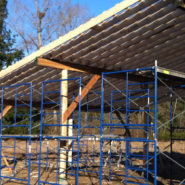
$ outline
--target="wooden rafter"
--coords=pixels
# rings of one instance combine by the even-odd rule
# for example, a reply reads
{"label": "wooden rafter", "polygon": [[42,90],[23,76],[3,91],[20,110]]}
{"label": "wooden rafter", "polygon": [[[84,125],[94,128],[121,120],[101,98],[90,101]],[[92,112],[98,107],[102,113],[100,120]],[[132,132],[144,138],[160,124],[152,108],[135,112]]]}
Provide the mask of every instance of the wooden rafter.
{"label": "wooden rafter", "polygon": [[[5,156],[2,150],[1,154],[4,161],[9,170],[9,171],[12,175],[13,171],[8,162],[8,161]],[[2,116],[5,116],[12,107],[13,106],[9,105],[7,106],[3,109],[3,113]],[[1,112],[0,114],[0,121],[1,119]]]}
{"label": "wooden rafter", "polygon": [[35,64],[39,66],[48,67],[54,68],[57,69],[66,70],[79,72],[83,72],[83,73],[87,71],[82,70],[72,67],[71,67],[67,65],[61,64],[61,63],[46,59],[42,58],[38,58],[35,60]]}
{"label": "wooden rafter", "polygon": [[[83,89],[81,93],[81,100],[85,99],[84,98],[92,87],[93,87],[100,78],[102,76],[98,75],[94,75],[88,83]],[[79,103],[79,98],[80,98],[78,95],[68,108],[63,115],[63,122],[65,122],[69,117],[78,105]]]}

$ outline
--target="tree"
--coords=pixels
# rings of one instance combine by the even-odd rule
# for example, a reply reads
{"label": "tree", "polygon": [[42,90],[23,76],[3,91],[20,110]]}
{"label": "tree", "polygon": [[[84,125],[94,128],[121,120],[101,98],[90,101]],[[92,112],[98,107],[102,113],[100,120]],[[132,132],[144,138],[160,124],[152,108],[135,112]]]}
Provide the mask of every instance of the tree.
{"label": "tree", "polygon": [[7,0],[1,0],[0,3],[0,70],[4,67],[6,67],[14,62],[21,59],[23,57],[23,53],[22,50],[19,50],[13,47],[15,43],[15,36],[13,36],[11,35],[11,31],[6,27],[6,23],[5,21],[8,15],[7,8]]}
{"label": "tree", "polygon": [[10,18],[10,26],[19,36],[21,44],[20,44],[23,48],[28,54],[33,51],[39,49],[43,46],[63,35],[86,21],[90,18],[88,9],[87,7],[83,7],[78,4],[72,4],[70,0],[38,0],[28,1],[18,0],[14,0],[12,6],[11,4],[12,10],[11,9],[12,15]]}

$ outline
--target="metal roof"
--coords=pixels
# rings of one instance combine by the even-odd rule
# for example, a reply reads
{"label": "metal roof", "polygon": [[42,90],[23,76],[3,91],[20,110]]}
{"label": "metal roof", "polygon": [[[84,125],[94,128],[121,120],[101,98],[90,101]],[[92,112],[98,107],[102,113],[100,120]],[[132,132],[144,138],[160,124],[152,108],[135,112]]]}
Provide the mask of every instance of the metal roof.
{"label": "metal roof", "polygon": [[[153,66],[155,60],[158,60],[158,65],[162,67],[185,72],[185,51],[185,10],[178,8],[174,5],[174,0],[125,0],[109,10],[94,18],[53,42],[21,60],[15,64],[0,72],[0,87],[7,85],[11,85],[19,83],[33,82],[34,88],[41,92],[41,82],[48,80],[61,79],[61,71],[59,70],[35,65],[35,61],[36,57],[40,57],[57,61],[70,66],[75,64],[81,68],[87,67],[91,68],[93,74],[97,70],[105,71],[110,70],[114,71],[119,70],[130,69]],[[69,71],[69,78],[72,77],[82,76],[84,85],[87,83],[91,76],[84,73],[74,72]],[[40,102],[40,96],[34,96],[34,102]],[[95,89],[99,90],[100,84],[96,84]]]}

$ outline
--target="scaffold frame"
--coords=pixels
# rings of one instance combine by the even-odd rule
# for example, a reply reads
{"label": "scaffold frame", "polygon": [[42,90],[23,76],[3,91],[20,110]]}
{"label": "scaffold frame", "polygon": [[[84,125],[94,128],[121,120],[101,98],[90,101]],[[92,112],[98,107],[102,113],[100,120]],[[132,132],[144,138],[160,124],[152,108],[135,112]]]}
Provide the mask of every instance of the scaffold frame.
{"label": "scaffold frame", "polygon": [[[170,161],[170,173],[171,183],[173,183],[172,169],[175,164],[181,168],[185,169],[184,165],[174,158],[173,153],[173,133],[174,127],[173,122],[178,116],[184,113],[184,111],[174,116],[173,103],[173,95],[178,98],[184,103],[184,101],[175,89],[183,89],[185,85],[171,86],[163,79],[162,75],[166,75],[167,70],[156,66],[152,67],[102,73],[101,83],[101,87],[100,91],[90,90],[82,102],[81,97],[82,87],[87,88],[82,83],[82,78],[73,78],[58,80],[45,81],[42,83],[41,102],[41,112],[40,135],[32,135],[32,128],[32,95],[33,87],[31,83],[8,86],[3,87],[2,91],[1,108],[1,135],[0,146],[1,151],[0,160],[1,158],[0,180],[1,184],[3,179],[23,181],[27,184],[32,184],[30,175],[26,179],[16,177],[16,151],[17,143],[20,138],[25,141],[25,146],[24,150],[25,154],[24,163],[28,170],[27,174],[32,174],[31,170],[33,165],[38,166],[38,184],[63,184],[64,180],[61,183],[59,167],[60,163],[61,142],[67,144],[62,146],[68,156],[64,162],[68,165],[64,173],[67,179],[62,179],[79,185],[83,177],[87,174],[91,177],[92,182],[102,184],[105,182],[117,182],[117,184],[157,184],[158,178],[157,172],[158,168],[157,161],[158,156],[161,154]],[[76,101],[79,96],[77,108],[74,109],[67,124],[61,124],[61,117],[64,115],[61,113],[62,95],[62,81],[72,82],[77,84],[75,91],[70,93],[69,98],[72,103]],[[161,86],[167,88],[168,92],[166,96],[170,99],[170,119],[162,124],[157,117],[157,106],[160,99],[158,91]],[[13,95],[15,98],[14,114],[15,122],[9,125],[4,125],[4,121],[3,116],[5,91],[10,90],[6,98]],[[157,130],[170,124],[171,144],[162,150],[158,148],[157,135]],[[45,134],[44,127],[58,127],[56,128],[68,127],[69,131],[72,134],[64,137],[59,134],[51,135]],[[12,127],[20,127],[29,127],[27,135],[4,135],[2,130]],[[28,113],[29,122],[25,125],[23,120],[22,125],[17,120],[17,110],[19,106],[29,108],[29,115]],[[3,154],[3,147],[9,147],[13,149],[13,165],[2,165],[3,157],[8,159],[8,155]],[[18,102],[18,91],[24,86],[28,86],[22,96],[29,96],[29,103],[26,104],[24,98]],[[49,173],[52,168],[56,174],[55,180],[49,178],[43,179],[42,174],[46,172]],[[13,139],[13,146],[3,145],[3,140],[7,138]],[[13,174],[6,177],[2,174],[4,168],[9,170],[13,169]],[[133,115],[143,115],[140,121],[134,118]],[[172,154],[168,155],[165,152],[166,148],[170,148]],[[52,104],[49,110],[56,112],[46,112],[48,104]],[[92,135],[85,131],[96,130]],[[178,77],[178,73],[169,71],[174,74],[172,76]],[[54,120],[53,115],[57,115],[57,124]],[[134,75],[141,76],[137,81]],[[179,184],[185,184],[183,178]],[[84,118],[81,110],[85,111],[85,116]],[[53,118],[47,117],[45,120],[45,116],[50,116]],[[53,88],[51,92],[50,88],[47,85]],[[183,79],[182,74],[179,77]],[[117,83],[113,83],[115,79]],[[92,112],[96,112],[95,116]],[[51,98],[51,93],[54,99]]]}

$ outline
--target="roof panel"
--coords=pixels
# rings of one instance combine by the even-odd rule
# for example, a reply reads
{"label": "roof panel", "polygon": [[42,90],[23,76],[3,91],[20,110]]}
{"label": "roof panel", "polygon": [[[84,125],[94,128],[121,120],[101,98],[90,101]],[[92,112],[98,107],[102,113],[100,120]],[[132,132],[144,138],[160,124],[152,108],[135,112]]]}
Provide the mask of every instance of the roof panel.
{"label": "roof panel", "polygon": [[[172,0],[125,0],[111,9],[103,13],[99,16],[91,20],[53,42],[21,60],[15,64],[0,72],[0,79],[1,87],[5,85],[11,85],[17,83],[32,82],[37,91],[41,91],[41,81],[58,79],[61,77],[60,70],[37,66],[35,66],[34,61],[36,57],[41,57],[59,61],[65,64],[76,64],[81,67],[86,66],[91,67],[93,72],[96,69],[103,69],[101,71],[131,69],[135,68],[153,66],[156,58],[160,66],[185,72],[185,55],[184,51],[185,47],[185,10],[175,7]],[[70,72],[68,77],[73,77],[82,76],[84,85],[90,79],[90,75],[74,72]],[[99,91],[100,83],[97,84],[95,89]],[[39,101],[40,96],[35,97],[35,101]]]}

